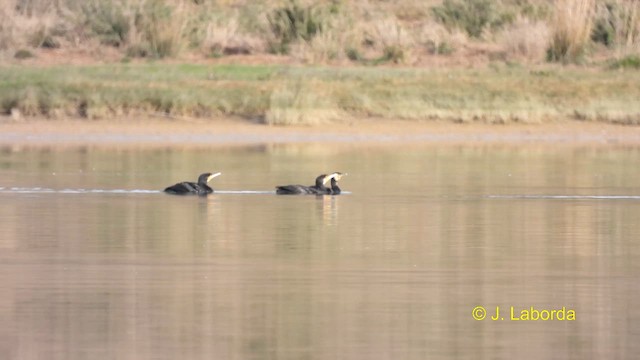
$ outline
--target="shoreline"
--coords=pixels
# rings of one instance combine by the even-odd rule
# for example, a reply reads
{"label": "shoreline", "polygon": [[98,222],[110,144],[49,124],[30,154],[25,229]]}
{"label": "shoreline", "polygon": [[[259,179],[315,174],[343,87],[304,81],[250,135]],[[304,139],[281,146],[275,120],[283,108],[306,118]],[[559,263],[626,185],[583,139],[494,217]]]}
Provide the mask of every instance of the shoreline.
{"label": "shoreline", "polygon": [[51,120],[39,119],[17,122],[0,120],[0,146],[192,146],[197,147],[275,144],[303,144],[312,143],[335,144],[388,145],[591,145],[609,146],[614,145],[640,146],[640,127],[577,121],[562,121],[534,124],[457,124],[445,122],[437,122],[378,119],[360,119],[344,123],[331,123],[313,126],[272,126],[254,123],[245,120],[225,118],[208,121],[198,119],[191,121],[150,118],[144,119],[99,120],[95,121],[77,120]]}

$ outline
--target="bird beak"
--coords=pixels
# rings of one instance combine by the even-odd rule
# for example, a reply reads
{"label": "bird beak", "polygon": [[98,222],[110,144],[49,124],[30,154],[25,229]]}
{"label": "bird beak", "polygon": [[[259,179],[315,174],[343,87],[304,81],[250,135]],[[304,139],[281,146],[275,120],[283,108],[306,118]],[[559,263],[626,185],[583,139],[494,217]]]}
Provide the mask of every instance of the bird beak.
{"label": "bird beak", "polygon": [[214,178],[221,175],[223,173],[219,172],[211,175],[207,178],[207,182],[211,181]]}
{"label": "bird beak", "polygon": [[336,179],[336,181],[339,181],[342,177],[347,175],[347,173],[340,173],[336,172],[338,173],[334,173],[330,175],[332,177]]}

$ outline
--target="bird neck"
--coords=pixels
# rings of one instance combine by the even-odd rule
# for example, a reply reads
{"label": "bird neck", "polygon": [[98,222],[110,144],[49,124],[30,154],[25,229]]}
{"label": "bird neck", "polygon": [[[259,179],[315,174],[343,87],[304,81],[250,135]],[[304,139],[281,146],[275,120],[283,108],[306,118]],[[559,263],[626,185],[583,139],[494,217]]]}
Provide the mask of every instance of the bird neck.
{"label": "bird neck", "polygon": [[334,179],[332,179],[331,182],[331,187],[332,193],[337,194],[338,194],[342,191],[341,190],[338,185],[336,180]]}
{"label": "bird neck", "polygon": [[315,182],[315,186],[319,188],[326,188],[323,182],[323,178],[319,177],[318,177]]}

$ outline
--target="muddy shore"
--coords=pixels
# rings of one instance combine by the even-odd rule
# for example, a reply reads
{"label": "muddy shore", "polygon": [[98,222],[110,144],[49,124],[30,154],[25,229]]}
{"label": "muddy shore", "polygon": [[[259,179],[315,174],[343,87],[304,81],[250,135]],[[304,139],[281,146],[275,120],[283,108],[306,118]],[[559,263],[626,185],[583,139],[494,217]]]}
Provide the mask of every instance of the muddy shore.
{"label": "muddy shore", "polygon": [[640,145],[640,127],[573,121],[563,121],[540,124],[516,124],[502,125],[480,124],[459,124],[394,120],[364,119],[342,124],[328,124],[317,126],[269,126],[236,119],[216,119],[212,121],[198,120],[188,121],[151,118],[147,119],[106,120],[98,121],[66,120],[49,121],[45,119],[16,122],[8,120],[0,121],[0,146],[14,145],[71,146],[143,146],[209,146],[290,143],[379,144],[492,144],[607,145]]}

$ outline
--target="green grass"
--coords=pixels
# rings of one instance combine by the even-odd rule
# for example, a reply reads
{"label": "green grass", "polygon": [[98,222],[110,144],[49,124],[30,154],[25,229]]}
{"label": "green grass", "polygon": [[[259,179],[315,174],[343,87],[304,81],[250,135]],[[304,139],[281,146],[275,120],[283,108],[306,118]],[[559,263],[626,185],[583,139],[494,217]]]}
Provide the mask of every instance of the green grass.
{"label": "green grass", "polygon": [[633,69],[637,70],[640,69],[640,56],[636,55],[630,55],[617,60],[612,61],[610,65],[610,69]]}
{"label": "green grass", "polygon": [[356,117],[371,117],[397,119],[500,123],[523,122],[533,123],[550,120],[573,119],[635,124],[640,122],[640,71],[613,71],[573,68],[549,67],[534,71],[518,67],[506,67],[471,70],[466,69],[430,70],[410,68],[349,68],[258,66],[219,66],[149,63],[145,64],[117,64],[90,66],[31,67],[13,66],[0,67],[0,113],[10,114],[12,109],[17,109],[26,116],[101,118],[109,118],[156,114],[214,119],[223,116],[236,116],[252,119],[263,119],[265,123],[277,125],[302,124],[314,125]]}

